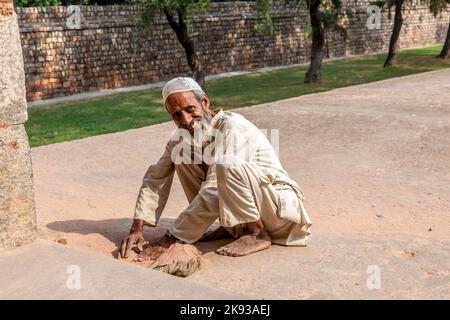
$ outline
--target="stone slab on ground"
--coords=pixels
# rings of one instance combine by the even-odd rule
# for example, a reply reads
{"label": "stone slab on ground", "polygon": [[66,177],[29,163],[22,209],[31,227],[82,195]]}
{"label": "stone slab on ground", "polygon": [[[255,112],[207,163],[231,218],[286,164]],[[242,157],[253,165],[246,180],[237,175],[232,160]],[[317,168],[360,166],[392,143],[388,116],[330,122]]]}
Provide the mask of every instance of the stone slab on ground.
{"label": "stone slab on ground", "polygon": [[[0,299],[197,299],[201,300],[210,299],[236,299],[243,298],[244,294],[236,293],[226,293],[220,290],[204,286],[184,278],[179,278],[157,271],[114,260],[99,254],[78,250],[43,240],[39,240],[33,244],[0,253]],[[78,282],[73,277],[79,271],[80,276],[79,291],[77,287]]]}
{"label": "stone slab on ground", "polygon": [[[450,241],[435,242],[424,238],[412,239],[399,235],[394,239],[381,239],[364,235],[340,236],[319,234],[315,236],[309,247],[301,248],[274,246],[266,251],[250,256],[238,258],[223,257],[211,251],[226,241],[219,241],[201,244],[200,248],[205,251],[206,266],[188,278],[182,279],[89,252],[77,250],[43,240],[27,246],[0,253],[0,299],[193,299],[197,300],[212,299],[373,299],[450,299],[450,271],[448,267],[450,256]],[[72,281],[74,272],[73,266],[80,267],[80,290],[67,288],[77,283]]]}
{"label": "stone slab on ground", "polygon": [[206,253],[204,257],[209,266],[192,275],[189,279],[205,285],[231,292],[248,292],[258,299],[450,299],[450,241],[436,241],[420,237],[413,238],[402,235],[393,235],[389,238],[358,234],[350,235],[320,234],[313,235],[308,248],[274,246],[263,252],[240,258],[223,257],[210,251],[225,241],[199,245]]}

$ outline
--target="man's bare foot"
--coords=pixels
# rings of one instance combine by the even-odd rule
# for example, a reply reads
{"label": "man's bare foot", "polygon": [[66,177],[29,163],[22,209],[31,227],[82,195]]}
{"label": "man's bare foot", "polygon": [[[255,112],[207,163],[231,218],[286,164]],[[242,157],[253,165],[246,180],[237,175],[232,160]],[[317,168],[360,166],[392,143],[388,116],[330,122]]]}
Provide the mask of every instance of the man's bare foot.
{"label": "man's bare foot", "polygon": [[141,262],[155,260],[169,248],[172,244],[176,242],[176,238],[170,235],[166,234],[161,237],[151,242],[148,247],[143,250],[134,260],[136,262]]}
{"label": "man's bare foot", "polygon": [[236,257],[248,255],[269,248],[271,245],[271,241],[270,237],[265,229],[261,229],[258,235],[251,234],[247,234],[240,237],[236,240],[222,247],[218,248],[215,252],[222,255]]}
{"label": "man's bare foot", "polygon": [[216,229],[212,231],[206,233],[197,241],[202,242],[211,241],[228,238],[232,237],[231,234],[223,227],[221,226]]}

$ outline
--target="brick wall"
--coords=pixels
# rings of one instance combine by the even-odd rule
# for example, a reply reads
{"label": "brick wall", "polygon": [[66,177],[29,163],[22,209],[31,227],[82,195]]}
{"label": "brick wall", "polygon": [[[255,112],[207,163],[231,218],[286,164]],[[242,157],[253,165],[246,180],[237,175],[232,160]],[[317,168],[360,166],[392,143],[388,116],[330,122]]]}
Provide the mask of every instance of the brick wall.
{"label": "brick wall", "polygon": [[[83,92],[137,85],[167,80],[174,76],[190,74],[183,49],[163,16],[158,16],[147,34],[142,33],[136,22],[141,10],[140,6],[81,6],[81,28],[71,29],[66,26],[67,7],[16,8],[19,20],[26,75],[27,101],[65,96]],[[304,9],[278,2],[273,11],[274,35],[265,35],[257,32],[252,27],[258,19],[253,4],[244,2],[212,3],[210,9],[193,17],[192,29],[199,53],[209,74],[307,62],[310,42],[304,35],[307,23],[307,13]],[[387,11],[382,12],[381,29],[369,30],[365,24],[369,16],[366,11],[367,5],[356,0],[356,5],[347,4],[342,24],[347,28],[348,38],[344,42],[340,35],[332,32],[327,35],[329,57],[369,53],[387,50],[393,19],[388,19]],[[406,12],[400,43],[401,48],[414,47],[432,43],[440,43],[444,41],[449,19],[448,12],[435,19],[429,12],[425,4],[418,3]]]}

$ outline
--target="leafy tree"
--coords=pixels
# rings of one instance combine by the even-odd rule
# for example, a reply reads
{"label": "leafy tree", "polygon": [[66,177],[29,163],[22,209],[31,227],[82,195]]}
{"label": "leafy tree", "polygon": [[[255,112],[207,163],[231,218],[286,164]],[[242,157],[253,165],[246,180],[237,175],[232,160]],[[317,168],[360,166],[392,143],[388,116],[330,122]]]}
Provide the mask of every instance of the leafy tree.
{"label": "leafy tree", "polygon": [[[382,7],[387,7],[389,10],[389,15],[390,17],[392,7],[395,7],[394,22],[393,29],[390,40],[389,47],[388,55],[384,63],[384,67],[388,67],[395,66],[397,62],[397,54],[398,42],[400,34],[404,20],[403,15],[404,11],[409,7],[409,8],[416,2],[413,0],[383,0],[372,3]],[[445,9],[450,0],[429,0],[428,4],[431,11],[436,16]],[[444,47],[441,53],[440,57],[448,56],[450,32],[450,23],[449,28],[447,35],[447,39],[445,43]]]}
{"label": "leafy tree", "polygon": [[[447,9],[447,5],[450,4],[450,0],[430,0],[429,4],[429,8],[435,17],[442,12]],[[449,20],[449,25],[448,27],[446,39],[443,47],[442,50],[438,56],[438,58],[445,59],[449,58],[450,56],[450,22]]]}
{"label": "leafy tree", "polygon": [[346,40],[346,31],[339,23],[341,11],[341,0],[301,0],[304,1],[309,11],[310,21],[312,36],[312,43],[310,64],[307,72],[305,76],[305,83],[320,83],[322,76],[322,64],[324,56],[324,49],[326,32],[329,30],[334,30],[339,32]]}
{"label": "leafy tree", "polygon": [[153,22],[156,13],[162,11],[166,17],[169,24],[175,33],[178,40],[184,49],[188,64],[193,72],[193,78],[205,89],[205,74],[201,58],[197,55],[196,45],[191,35],[191,22],[190,17],[198,11],[201,10],[206,10],[210,4],[210,0],[138,0],[135,2],[143,4],[144,10],[141,19],[141,25],[143,28],[148,30]]}
{"label": "leafy tree", "polygon": [[258,31],[263,32],[269,34],[273,34],[273,25],[271,15],[271,7],[272,1],[270,0],[256,0],[256,6],[257,12],[261,22],[259,22],[255,23],[254,28]]}
{"label": "leafy tree", "polygon": [[[322,78],[322,63],[324,58],[326,33],[332,30],[339,32],[345,40],[346,38],[346,29],[340,25],[341,11],[342,7],[341,0],[290,0],[298,2],[300,6],[306,8],[309,13],[309,22],[306,34],[312,37],[312,44],[310,62],[309,67],[304,79],[305,83],[320,83]],[[270,14],[271,0],[256,0],[257,4],[257,9],[264,19],[262,23],[271,25]],[[266,30],[273,30],[270,28],[266,28]]]}
{"label": "leafy tree", "polygon": [[395,7],[394,21],[393,30],[390,38],[388,55],[385,61],[384,66],[385,68],[395,66],[397,62],[398,41],[399,39],[404,20],[403,17],[403,12],[404,6],[406,2],[412,0],[385,0],[374,3],[382,7],[388,7],[389,11],[389,17],[391,14],[391,8]]}

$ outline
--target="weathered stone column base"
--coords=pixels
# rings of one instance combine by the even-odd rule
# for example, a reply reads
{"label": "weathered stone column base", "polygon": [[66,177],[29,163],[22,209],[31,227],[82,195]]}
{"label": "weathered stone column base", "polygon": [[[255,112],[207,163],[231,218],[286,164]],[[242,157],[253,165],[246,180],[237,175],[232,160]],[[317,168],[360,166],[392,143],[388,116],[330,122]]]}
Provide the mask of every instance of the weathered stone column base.
{"label": "weathered stone column base", "polygon": [[0,127],[0,236],[0,250],[11,248],[28,243],[35,239],[36,233],[36,223],[31,161],[28,140],[24,125],[3,126]]}
{"label": "weathered stone column base", "polygon": [[23,124],[27,121],[27,105],[25,91],[25,77],[24,73],[22,51],[16,14],[13,9],[13,0],[0,0],[1,9],[0,14],[0,250],[12,248],[32,241],[36,236],[36,220],[30,151],[27,135]]}

